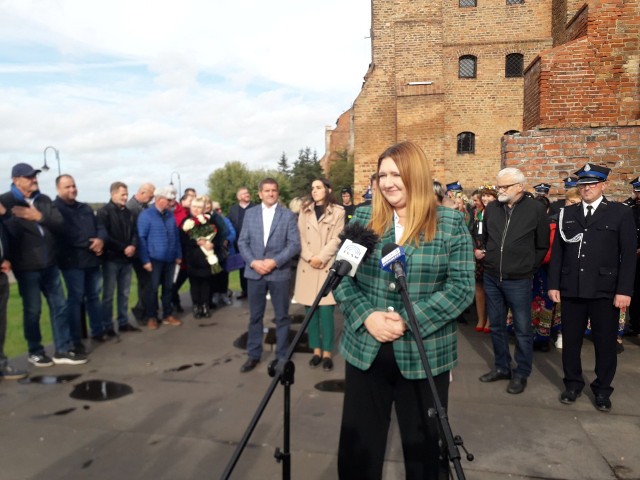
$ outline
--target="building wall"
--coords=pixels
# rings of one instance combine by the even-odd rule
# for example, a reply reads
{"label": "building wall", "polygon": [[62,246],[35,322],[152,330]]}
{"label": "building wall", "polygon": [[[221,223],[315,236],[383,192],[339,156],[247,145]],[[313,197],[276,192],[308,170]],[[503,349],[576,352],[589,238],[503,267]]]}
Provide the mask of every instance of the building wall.
{"label": "building wall", "polygon": [[[443,184],[458,180],[466,187],[473,188],[492,179],[500,167],[501,136],[509,130],[522,130],[523,108],[523,78],[505,78],[505,56],[510,53],[523,53],[525,66],[534,59],[539,51],[552,47],[551,28],[551,0],[544,0],[516,5],[506,5],[505,0],[481,0],[476,7],[460,8],[457,0],[446,0],[435,2],[417,2],[413,0],[372,0],[372,63],[361,92],[354,104],[354,130],[356,195],[367,187],[370,174],[374,172],[378,155],[389,146],[403,140],[414,140],[426,150],[436,176]],[[458,79],[458,60],[461,55],[475,55],[478,59],[476,79]],[[457,135],[465,130],[476,134],[475,154],[457,155]],[[408,82],[430,82],[430,84],[411,86]]]}

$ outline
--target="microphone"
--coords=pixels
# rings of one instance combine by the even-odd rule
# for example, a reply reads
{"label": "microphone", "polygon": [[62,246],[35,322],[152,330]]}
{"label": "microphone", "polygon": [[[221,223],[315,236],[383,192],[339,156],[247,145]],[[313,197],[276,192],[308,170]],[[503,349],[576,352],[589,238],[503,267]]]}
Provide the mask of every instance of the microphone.
{"label": "microphone", "polygon": [[323,292],[322,296],[326,296],[330,292],[337,287],[340,282],[345,275],[354,276],[360,264],[368,259],[371,253],[375,248],[378,242],[378,236],[370,229],[358,223],[348,223],[338,237],[342,240],[342,244],[336,255],[336,259],[329,271],[330,280]]}
{"label": "microphone", "polygon": [[382,247],[382,257],[380,261],[380,266],[383,270],[394,273],[396,279],[403,279],[407,276],[405,275],[406,265],[406,259],[404,249],[400,246],[394,243],[388,243]]}

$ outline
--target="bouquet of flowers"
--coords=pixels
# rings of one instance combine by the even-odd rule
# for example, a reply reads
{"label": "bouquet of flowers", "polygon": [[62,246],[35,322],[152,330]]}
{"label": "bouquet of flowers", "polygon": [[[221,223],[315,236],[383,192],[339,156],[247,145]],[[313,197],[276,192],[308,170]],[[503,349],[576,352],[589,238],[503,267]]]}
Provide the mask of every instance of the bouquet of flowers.
{"label": "bouquet of flowers", "polygon": [[[182,228],[184,232],[188,234],[189,238],[197,241],[201,239],[211,242],[216,235],[217,231],[214,225],[209,223],[210,215],[206,214],[200,214],[200,215],[186,219]],[[211,267],[211,270],[213,274],[221,272],[222,268],[218,259],[213,250],[214,249],[209,250],[202,244],[200,248]]]}

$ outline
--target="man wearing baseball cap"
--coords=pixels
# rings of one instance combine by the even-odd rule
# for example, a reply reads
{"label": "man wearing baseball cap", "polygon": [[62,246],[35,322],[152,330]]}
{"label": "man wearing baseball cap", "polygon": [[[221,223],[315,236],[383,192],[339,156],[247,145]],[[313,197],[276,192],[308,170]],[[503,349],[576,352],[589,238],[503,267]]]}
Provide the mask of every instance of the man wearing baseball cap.
{"label": "man wearing baseball cap", "polygon": [[[1,215],[9,237],[9,256],[18,285],[23,305],[24,334],[28,344],[29,362],[37,367],[47,367],[56,364],[80,364],[88,362],[84,352],[75,351],[72,340],[64,293],[56,260],[56,252],[54,236],[64,228],[62,216],[49,197],[40,193],[37,175],[41,172],[25,163],[18,163],[12,167],[12,183],[10,191],[0,195],[0,202],[6,211]],[[47,355],[41,341],[40,323],[41,301],[43,293],[49,306],[55,349],[53,359]]]}
{"label": "man wearing baseball cap", "polygon": [[580,358],[584,332],[590,318],[596,356],[595,377],[590,386],[595,398],[595,406],[598,411],[607,412],[611,409],[612,382],[616,371],[617,361],[616,342],[620,310],[629,307],[633,292],[636,257],[635,223],[630,209],[621,203],[610,201],[603,196],[610,168],[588,163],[577,172],[577,185],[582,202],[562,209],[559,216],[557,233],[554,240],[548,279],[549,297],[555,302],[562,303],[562,325],[563,345],[562,354],[565,389],[559,397],[562,404],[573,404],[580,395],[585,385]]}

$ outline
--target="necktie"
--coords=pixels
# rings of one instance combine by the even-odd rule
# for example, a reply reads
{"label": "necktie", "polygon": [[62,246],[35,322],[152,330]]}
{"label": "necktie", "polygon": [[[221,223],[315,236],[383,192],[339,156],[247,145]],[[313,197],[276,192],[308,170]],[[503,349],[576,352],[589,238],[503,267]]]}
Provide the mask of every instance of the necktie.
{"label": "necktie", "polygon": [[587,208],[587,214],[585,218],[586,224],[588,226],[590,222],[592,217],[592,213],[593,207],[590,205],[588,205]]}

